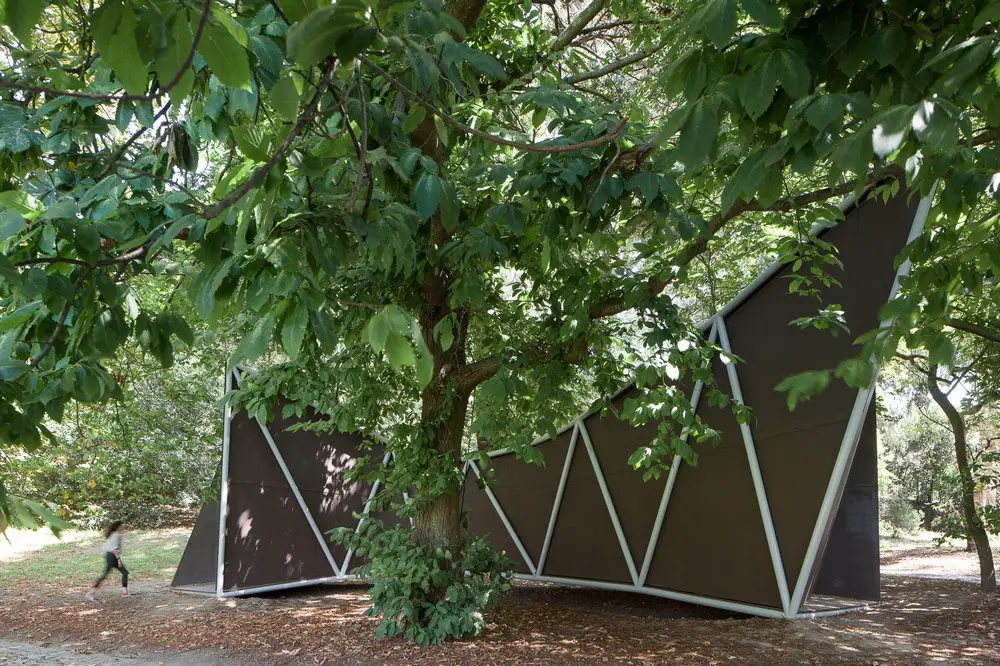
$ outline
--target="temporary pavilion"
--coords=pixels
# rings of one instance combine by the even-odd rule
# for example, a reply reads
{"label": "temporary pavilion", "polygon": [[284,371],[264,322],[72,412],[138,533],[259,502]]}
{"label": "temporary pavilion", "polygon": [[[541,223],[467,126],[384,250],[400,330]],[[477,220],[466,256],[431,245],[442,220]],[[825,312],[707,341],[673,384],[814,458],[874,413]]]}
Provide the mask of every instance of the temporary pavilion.
{"label": "temporary pavilion", "polygon": [[[634,427],[614,415],[638,389],[629,385],[610,399],[612,409],[585,413],[553,437],[536,442],[546,465],[527,465],[505,450],[490,453],[491,486],[485,489],[473,481],[487,471],[467,462],[463,503],[472,533],[483,534],[515,561],[518,575],[527,579],[641,593],[767,617],[802,618],[841,613],[879,600],[878,521],[874,385],[857,391],[836,380],[821,394],[790,411],[776,385],[785,377],[808,370],[829,369],[858,354],[855,337],[880,325],[880,307],[895,294],[909,263],[893,264],[905,244],[921,233],[931,201],[901,194],[887,201],[871,198],[843,202],[844,222],[817,226],[811,233],[838,247],[841,266],[830,271],[839,283],[824,290],[823,304],[840,304],[850,335],[789,325],[792,320],[815,314],[817,301],[788,293],[789,266],[776,262],[701,327],[704,336],[741,360],[736,364],[713,360],[714,384],[752,409],[752,421],[740,425],[731,410],[708,405],[701,382],[686,388],[699,418],[722,434],[718,445],[697,445],[697,467],[675,459],[668,475],[646,482],[626,463],[632,451],[653,439],[657,423]],[[230,596],[351,578],[352,554],[327,542],[322,534],[335,527],[357,525],[378,488],[346,481],[343,475],[363,449],[362,435],[287,430],[298,420],[282,418],[280,404],[266,427],[243,413],[226,412],[222,486],[218,501],[205,504],[175,578],[174,588]],[[239,376],[228,376],[227,389]]]}

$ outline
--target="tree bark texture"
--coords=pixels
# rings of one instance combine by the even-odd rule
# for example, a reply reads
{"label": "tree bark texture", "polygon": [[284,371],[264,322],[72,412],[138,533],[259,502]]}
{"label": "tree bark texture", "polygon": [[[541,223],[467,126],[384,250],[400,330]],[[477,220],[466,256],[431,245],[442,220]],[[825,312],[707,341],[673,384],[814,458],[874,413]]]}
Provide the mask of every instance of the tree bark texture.
{"label": "tree bark texture", "polygon": [[[419,316],[422,333],[434,360],[433,380],[421,395],[421,426],[428,445],[451,466],[461,465],[461,446],[472,387],[464,379],[466,375],[467,313],[450,309],[448,296],[454,280],[440,264],[428,267],[422,288],[424,303]],[[419,544],[426,546],[444,546],[457,551],[461,544],[461,482],[428,501],[415,513],[413,538]],[[440,166],[445,160],[432,116],[427,116],[411,135],[411,142]],[[472,27],[485,7],[485,0],[448,0],[446,10],[468,30]],[[441,248],[450,235],[441,222],[440,212],[431,217],[427,242],[433,247]],[[434,328],[449,316],[455,329],[454,343],[445,351],[434,337]]]}

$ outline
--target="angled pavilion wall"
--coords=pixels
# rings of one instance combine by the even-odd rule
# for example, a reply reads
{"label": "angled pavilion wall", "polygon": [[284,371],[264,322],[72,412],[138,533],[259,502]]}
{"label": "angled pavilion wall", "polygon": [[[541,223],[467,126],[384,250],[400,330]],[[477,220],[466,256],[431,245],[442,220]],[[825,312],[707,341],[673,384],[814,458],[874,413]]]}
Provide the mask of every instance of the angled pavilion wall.
{"label": "angled pavilion wall", "polygon": [[[300,417],[284,417],[285,400],[280,397],[266,426],[244,412],[225,411],[222,482],[218,500],[211,500],[203,506],[171,586],[178,590],[235,596],[354,578],[353,569],[364,562],[342,546],[330,542],[327,533],[338,527],[359,527],[379,489],[378,485],[346,480],[345,473],[365,454],[382,458],[384,464],[391,463],[380,442],[367,441],[361,433],[325,433],[291,429],[296,425],[323,420],[311,407]],[[227,374],[226,392],[240,384],[240,369]],[[378,515],[381,520],[391,524],[400,520],[392,513]]]}
{"label": "angled pavilion wall", "polygon": [[[702,386],[686,387],[699,417],[722,434],[718,446],[697,446],[698,466],[692,467],[675,458],[668,476],[646,483],[626,464],[630,453],[651,439],[656,423],[636,428],[608,413],[585,414],[555,438],[537,443],[547,465],[535,470],[502,451],[492,456],[493,487],[483,490],[471,481],[483,471],[469,462],[464,503],[472,532],[486,535],[517,562],[518,570],[524,577],[641,592],[766,616],[789,617],[837,611],[846,605],[810,600],[813,591],[861,600],[878,600],[878,548],[873,387],[858,392],[837,381],[823,394],[788,411],[784,395],[774,389],[783,378],[803,371],[830,368],[857,354],[854,338],[879,326],[879,310],[897,287],[896,255],[921,230],[930,202],[900,195],[886,202],[871,200],[847,207],[845,220],[833,228],[814,231],[838,248],[842,267],[830,271],[841,284],[824,290],[823,304],[840,303],[851,333],[832,336],[830,332],[788,325],[792,319],[815,314],[817,301],[788,293],[789,266],[776,265],[703,326],[703,335],[743,360],[733,366],[715,358],[712,370],[717,387],[753,409],[753,422],[740,425],[730,410],[711,407],[701,398]],[[629,386],[611,401],[618,408],[637,391]]]}

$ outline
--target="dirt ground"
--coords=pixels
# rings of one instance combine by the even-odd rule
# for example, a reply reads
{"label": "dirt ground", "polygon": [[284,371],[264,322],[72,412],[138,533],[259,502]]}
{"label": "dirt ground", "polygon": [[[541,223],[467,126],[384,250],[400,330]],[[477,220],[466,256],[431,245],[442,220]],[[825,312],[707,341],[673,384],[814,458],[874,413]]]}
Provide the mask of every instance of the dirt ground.
{"label": "dirt ground", "polygon": [[[871,610],[822,620],[789,622],[743,617],[639,595],[520,583],[491,614],[488,631],[479,639],[425,649],[402,640],[374,640],[375,620],[364,616],[367,598],[364,586],[334,586],[248,599],[218,600],[169,592],[166,580],[138,581],[135,596],[122,600],[111,586],[97,605],[84,602],[81,589],[39,588],[0,590],[0,642],[0,663],[4,666],[96,666],[231,664],[335,665],[472,664],[784,664],[1000,664],[1000,595],[986,596],[968,582],[889,574],[883,578],[883,604]],[[885,558],[887,569],[904,561],[917,570],[923,555]],[[17,644],[43,650],[39,653],[18,655]],[[953,552],[950,557],[962,561],[966,554]]]}
{"label": "dirt ground", "polygon": [[136,549],[153,553],[130,598],[118,598],[115,580],[110,581],[97,605],[82,599],[89,572],[80,566],[80,556],[93,546],[83,534],[56,544],[38,532],[0,548],[0,575],[7,564],[6,582],[0,586],[0,666],[234,666],[238,664],[323,665],[524,664],[796,664],[1000,664],[1000,595],[983,595],[974,583],[977,570],[976,556],[957,547],[932,548],[926,535],[883,545],[883,603],[876,608],[833,618],[791,622],[750,618],[658,598],[521,582],[489,616],[489,628],[482,638],[425,649],[400,639],[377,641],[374,637],[375,620],[365,616],[367,589],[360,585],[334,585],[248,599],[223,600],[173,593],[167,588],[173,565],[186,539],[186,530],[165,530],[133,535]]}

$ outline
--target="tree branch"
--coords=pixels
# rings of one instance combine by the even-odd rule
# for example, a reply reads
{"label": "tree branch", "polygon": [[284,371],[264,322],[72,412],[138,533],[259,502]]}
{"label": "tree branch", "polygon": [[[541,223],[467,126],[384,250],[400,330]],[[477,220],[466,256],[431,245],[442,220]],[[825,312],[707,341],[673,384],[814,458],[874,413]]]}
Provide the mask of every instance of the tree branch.
{"label": "tree branch", "polygon": [[[114,167],[126,152],[149,128],[147,127],[141,127],[113,154],[108,165],[96,179],[98,182],[112,171]],[[154,116],[153,121],[153,125],[160,118],[164,116],[172,105],[169,99]]]}
{"label": "tree branch", "polygon": [[592,0],[577,16],[555,40],[552,44],[551,48],[551,52],[557,52],[566,48],[596,17],[605,8],[606,0]]}
{"label": "tree branch", "polygon": [[[785,212],[835,197],[845,195],[855,189],[856,183],[849,183],[834,187],[830,187],[776,202],[768,206],[763,206],[755,199],[750,202],[739,201],[725,213],[716,214],[708,223],[708,232],[686,246],[671,257],[670,264],[678,267],[686,265],[705,250],[713,236],[733,219],[746,212]],[[591,308],[591,318],[596,319],[615,315],[630,309],[635,306],[626,304],[624,298],[616,298],[597,305]],[[650,300],[656,297],[675,279],[675,275],[664,278],[651,278],[648,282],[643,300]]]}
{"label": "tree branch", "polygon": [[[781,212],[790,210],[848,193],[855,188],[855,183],[826,188],[780,201],[765,207],[755,200],[748,203],[741,201],[736,204],[726,213],[717,215],[709,222],[709,233],[690,243],[672,257],[671,264],[679,267],[689,263],[706,250],[712,237],[731,220],[745,212],[760,211]],[[480,360],[466,367],[460,380],[471,384],[469,390],[496,374],[502,365],[502,359],[498,354]],[[591,319],[599,319],[615,315],[633,309],[636,304],[626,305],[624,298],[615,298],[591,307]],[[663,279],[649,279],[643,301],[651,300],[660,294],[675,278],[671,277]],[[560,352],[560,358],[569,363],[580,363],[587,348],[584,342],[576,344]]]}
{"label": "tree branch", "polygon": [[239,187],[202,214],[203,219],[209,220],[218,216],[260,184],[277,162],[281,160],[290,149],[297,137],[314,119],[318,113],[321,101],[331,82],[332,76],[336,65],[335,61],[329,61],[323,70],[323,79],[317,87],[316,93],[304,112],[300,117],[280,148],[245,182]]}
{"label": "tree branch", "polygon": [[139,95],[130,95],[102,94],[53,89],[48,87],[32,86],[10,82],[0,79],[0,87],[14,90],[18,90],[35,94],[40,93],[56,97],[64,96],[99,101],[118,101],[122,100],[137,101],[147,101],[158,100],[168,93],[178,85],[191,66],[199,43],[210,14],[212,0],[205,0],[197,27],[193,37],[192,46],[182,65],[166,86],[161,87],[154,93]]}
{"label": "tree branch", "polygon": [[139,177],[148,177],[155,181],[163,184],[172,186],[184,194],[201,207],[205,206],[198,197],[191,190],[184,186],[169,179],[148,171],[135,167],[123,162],[117,162],[111,166],[132,171],[136,176],[126,180],[134,180]]}
{"label": "tree branch", "polygon": [[575,75],[564,77],[562,81],[568,84],[573,84],[601,77],[630,66],[650,57],[661,50],[669,43],[666,39],[657,44],[648,48],[613,61],[602,67]]}
{"label": "tree branch", "polygon": [[613,130],[599,137],[578,143],[563,145],[556,145],[520,142],[506,139],[475,129],[464,124],[440,109],[432,102],[423,98],[415,93],[379,66],[364,58],[363,63],[373,71],[383,77],[394,87],[439,117],[448,124],[466,133],[491,142],[529,152],[543,153],[547,154],[572,152],[598,146],[613,140],[619,136],[627,124],[627,118],[623,118]]}
{"label": "tree branch", "polygon": [[61,313],[54,330],[46,344],[37,357],[30,362],[31,367],[37,367],[47,356],[52,350],[60,334],[65,327],[65,323],[72,308],[77,293],[95,267],[91,266],[86,268],[73,286],[73,293],[66,303]]}
{"label": "tree branch", "polygon": [[1000,331],[958,318],[948,318],[945,323],[951,328],[973,334],[985,339],[996,343],[1000,343]]}

